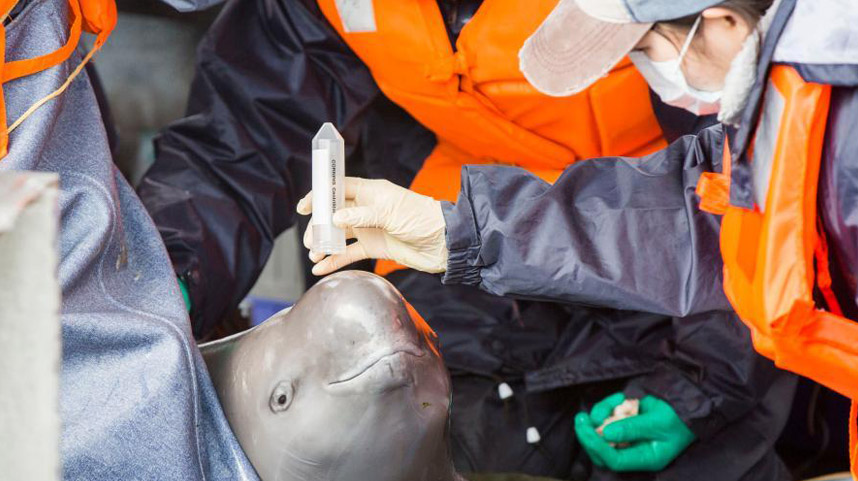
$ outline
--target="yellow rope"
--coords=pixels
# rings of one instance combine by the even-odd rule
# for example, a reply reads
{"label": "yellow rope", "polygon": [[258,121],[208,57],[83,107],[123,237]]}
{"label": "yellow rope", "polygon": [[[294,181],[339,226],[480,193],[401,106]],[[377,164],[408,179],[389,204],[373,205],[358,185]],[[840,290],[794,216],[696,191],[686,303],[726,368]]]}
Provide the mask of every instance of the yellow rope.
{"label": "yellow rope", "polygon": [[49,101],[63,93],[82,70],[86,64],[93,56],[97,49],[96,47],[93,47],[82,60],[80,63],[61,86],[51,93],[36,102],[32,105],[7,129],[7,133],[11,133],[16,128],[25,120],[43,105]]}

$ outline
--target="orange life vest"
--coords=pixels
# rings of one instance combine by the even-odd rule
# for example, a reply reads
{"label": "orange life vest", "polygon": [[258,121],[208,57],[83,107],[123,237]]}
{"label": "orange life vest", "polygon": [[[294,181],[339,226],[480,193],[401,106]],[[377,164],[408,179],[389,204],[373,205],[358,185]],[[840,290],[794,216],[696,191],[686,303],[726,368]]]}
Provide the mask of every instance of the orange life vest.
{"label": "orange life vest", "polygon": [[[730,148],[724,148],[724,173],[705,175],[698,185],[702,209],[723,215],[721,226],[721,250],[724,263],[724,287],[726,295],[742,320],[750,328],[755,348],[782,368],[810,378],[852,399],[853,405],[850,422],[850,449],[854,474],[858,475],[858,433],[856,429],[856,402],[858,398],[858,323],[843,317],[831,288],[827,246],[817,215],[817,187],[832,86],[805,82],[792,66],[778,65],[773,67],[764,99],[763,111],[749,156],[752,160],[756,205],[753,211],[728,204],[731,161]],[[815,288],[823,294],[827,308],[818,307],[813,299]]]}
{"label": "orange life vest", "polygon": [[67,43],[55,51],[35,57],[10,62],[6,62],[5,25],[5,20],[19,0],[0,0],[0,54],[0,84],[42,71],[60,64],[70,57],[77,47],[82,31],[96,34],[97,38],[93,48],[70,76],[65,85],[55,92],[36,103],[8,128],[4,96],[0,85],[0,159],[8,153],[8,140],[9,132],[41,105],[62,92],[80,71],[84,65],[103,44],[115,26],[117,18],[116,6],[114,0],[69,0],[70,18],[71,23]]}
{"label": "orange life vest", "polygon": [[[556,5],[558,0],[486,0],[461,32],[453,49],[436,0],[373,0],[376,31],[347,33],[335,0],[318,0],[321,10],[348,45],[368,67],[382,92],[436,135],[438,143],[413,181],[411,189],[437,199],[454,201],[459,191],[461,167],[466,164],[503,164],[523,167],[549,182],[554,182],[565,168],[577,160],[605,156],[640,156],[667,146],[652,109],[647,84],[628,60],[624,60],[607,76],[582,93],[571,97],[555,98],[541,94],[528,83],[519,70],[518,51]],[[379,262],[377,272],[383,275],[397,268],[392,262]]]}

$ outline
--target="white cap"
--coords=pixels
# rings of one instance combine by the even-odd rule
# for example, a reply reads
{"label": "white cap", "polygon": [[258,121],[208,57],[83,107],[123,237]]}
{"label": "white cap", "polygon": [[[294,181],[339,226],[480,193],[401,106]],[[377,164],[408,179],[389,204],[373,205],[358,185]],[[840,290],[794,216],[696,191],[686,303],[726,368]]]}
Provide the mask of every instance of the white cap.
{"label": "white cap", "polygon": [[499,384],[498,389],[498,394],[501,400],[505,400],[512,397],[514,393],[512,389],[506,382]]}
{"label": "white cap", "polygon": [[539,432],[536,427],[529,427],[526,432],[527,442],[530,444],[537,444],[541,441],[541,437]]}
{"label": "white cap", "polygon": [[558,4],[538,29],[526,42],[519,54],[521,71],[534,87],[546,94],[556,96],[571,95],[581,91],[606,74],[626,55],[630,52],[650,29],[654,22],[666,21],[696,14],[718,4],[724,0],[560,0]]}
{"label": "white cap", "polygon": [[566,96],[578,93],[609,72],[643,37],[651,29],[652,23],[635,23],[627,16],[619,15],[626,12],[616,8],[617,1],[611,1],[596,10],[605,10],[597,12],[584,11],[576,0],[560,0],[560,2],[533,35],[527,40],[519,53],[520,69],[529,82],[539,91],[552,96]]}

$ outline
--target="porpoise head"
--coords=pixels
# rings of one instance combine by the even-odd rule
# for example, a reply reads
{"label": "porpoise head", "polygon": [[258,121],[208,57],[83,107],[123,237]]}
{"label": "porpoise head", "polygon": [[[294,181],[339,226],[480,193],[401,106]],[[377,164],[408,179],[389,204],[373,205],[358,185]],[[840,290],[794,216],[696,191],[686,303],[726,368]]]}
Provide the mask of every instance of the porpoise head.
{"label": "porpoise head", "polygon": [[293,308],[277,314],[258,327],[232,337],[200,346],[227,418],[248,458],[264,481],[344,480],[353,481],[450,481],[458,478],[453,470],[447,439],[448,420],[451,396],[449,375],[440,357],[434,333],[386,280],[371,274],[353,271],[331,275],[310,289]]}

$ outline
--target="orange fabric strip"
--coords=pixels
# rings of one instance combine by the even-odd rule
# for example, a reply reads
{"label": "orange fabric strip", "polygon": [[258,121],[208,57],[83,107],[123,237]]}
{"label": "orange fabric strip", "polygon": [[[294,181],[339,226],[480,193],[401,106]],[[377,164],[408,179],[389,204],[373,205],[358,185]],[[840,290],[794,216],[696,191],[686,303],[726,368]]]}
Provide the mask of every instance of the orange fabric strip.
{"label": "orange fabric strip", "polygon": [[696,193],[700,198],[700,202],[699,206],[700,210],[717,215],[721,215],[725,214],[729,203],[729,192],[730,180],[728,176],[722,173],[706,172],[701,175],[696,188]]}
{"label": "orange fabric strip", "polygon": [[70,0],[69,3],[73,19],[67,43],[55,51],[38,57],[10,62],[6,63],[2,75],[2,81],[3,83],[47,69],[60,64],[70,57],[78,45],[82,28],[82,17],[80,7],[78,0]]}
{"label": "orange fabric strip", "polygon": [[97,38],[94,46],[95,51],[103,45],[115,27],[117,20],[117,10],[115,0],[80,0],[80,6],[82,14],[83,30],[93,34],[97,34]]}
{"label": "orange fabric strip", "polygon": [[699,207],[703,211],[717,215],[724,215],[729,205],[729,196],[731,177],[731,156],[728,136],[725,133],[722,157],[722,173],[710,172],[704,172],[698,182],[695,192],[701,199]]}

